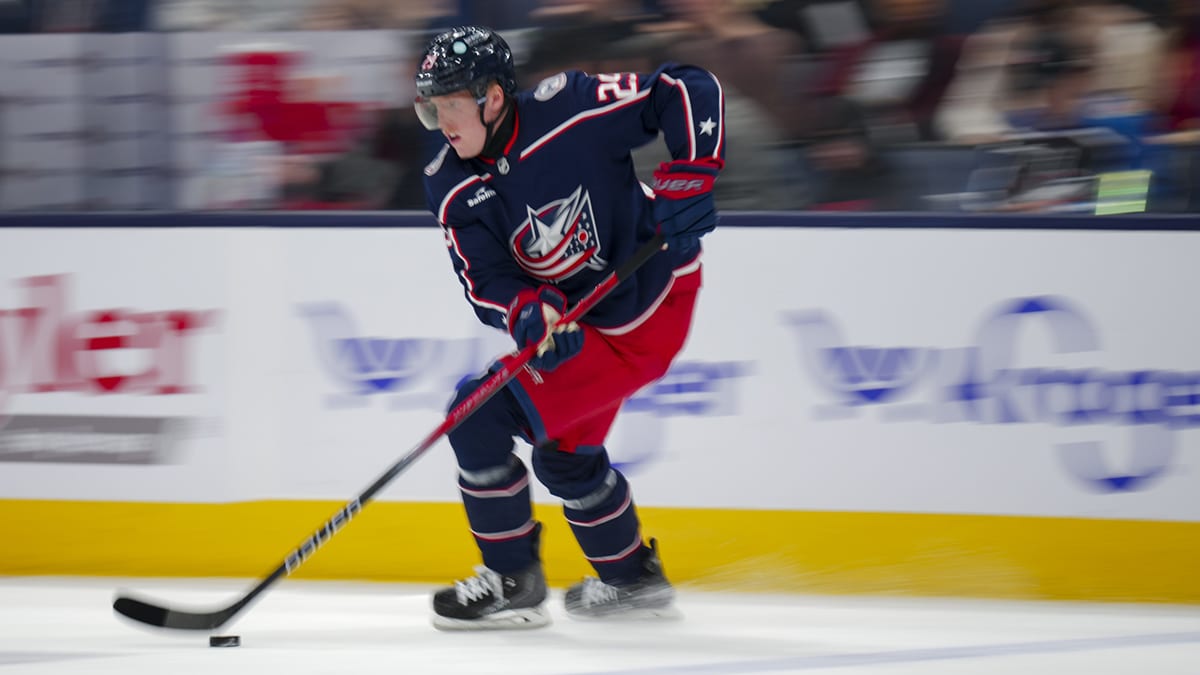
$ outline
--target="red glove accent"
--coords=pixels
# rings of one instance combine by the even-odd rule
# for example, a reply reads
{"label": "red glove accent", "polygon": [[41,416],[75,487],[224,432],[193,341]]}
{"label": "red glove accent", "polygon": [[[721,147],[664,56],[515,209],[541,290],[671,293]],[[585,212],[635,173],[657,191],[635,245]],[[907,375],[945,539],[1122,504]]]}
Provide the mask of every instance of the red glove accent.
{"label": "red glove accent", "polygon": [[661,164],[654,174],[653,189],[656,195],[670,199],[685,199],[711,191],[717,175],[724,165],[724,161],[717,158],[707,158],[699,160],[677,160]]}

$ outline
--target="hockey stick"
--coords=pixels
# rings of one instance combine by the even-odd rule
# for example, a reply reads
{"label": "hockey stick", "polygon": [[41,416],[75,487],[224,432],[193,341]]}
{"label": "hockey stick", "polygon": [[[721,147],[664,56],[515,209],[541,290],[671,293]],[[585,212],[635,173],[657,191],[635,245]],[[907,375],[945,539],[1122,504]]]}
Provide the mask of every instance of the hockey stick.
{"label": "hockey stick", "polygon": [[[376,494],[429,450],[442,436],[458,426],[512,379],[536,355],[539,345],[531,345],[499,359],[500,367],[460,404],[449,411],[445,419],[414,448],[399,459],[358,496],[340,509],[317,531],[286,556],[283,562],[240,598],[226,607],[205,611],[184,610],[120,595],[114,600],[113,607],[116,612],[136,621],[153,626],[186,630],[213,630],[227,623],[279,579],[292,573],[348,523],[369,503]],[[633,256],[605,278],[559,320],[564,324],[579,320],[618,285],[629,277],[662,247],[663,237],[656,235],[638,249]]]}

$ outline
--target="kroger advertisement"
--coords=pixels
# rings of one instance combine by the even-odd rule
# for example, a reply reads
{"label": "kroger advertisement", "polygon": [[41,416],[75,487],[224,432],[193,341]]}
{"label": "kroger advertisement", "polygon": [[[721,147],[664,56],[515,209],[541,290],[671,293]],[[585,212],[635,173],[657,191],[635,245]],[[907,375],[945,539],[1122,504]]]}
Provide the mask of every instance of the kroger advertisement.
{"label": "kroger advertisement", "polygon": [[[705,282],[690,343],[668,374],[630,399],[608,441],[613,456],[631,476],[640,503],[655,506],[1001,514],[1200,521],[1200,477],[1194,467],[1200,444],[1200,321],[1194,300],[1200,239],[1195,233],[977,230],[852,230],[729,227],[706,238]],[[85,248],[71,243],[75,230],[40,235],[0,229],[0,372],[6,421],[0,431],[0,497],[213,501],[225,499],[350,498],[440,423],[455,384],[512,347],[506,335],[477,324],[452,274],[441,231],[433,228],[139,231],[135,256],[128,236],[89,230]],[[38,432],[58,443],[34,455],[22,444],[40,415],[87,417],[100,447],[116,446],[103,425],[131,419],[188,421],[172,443],[149,444],[125,429],[120,465],[84,461],[89,453],[50,425]],[[457,501],[452,455],[443,441],[383,491],[387,500]],[[55,296],[55,274],[75,280],[57,329],[35,329]],[[39,338],[59,346],[29,351]],[[122,366],[117,345],[135,353]]]}
{"label": "kroger advertisement", "polygon": [[[1195,520],[1200,513],[1200,478],[1195,470],[1200,419],[1200,321],[1191,287],[1198,273],[1191,263],[1199,240],[1192,234],[1023,231],[761,231],[724,232],[710,243],[708,301],[695,345],[703,354],[723,348],[755,357],[757,376],[749,385],[735,433],[706,429],[711,443],[721,436],[729,463],[766,467],[756,495],[803,509],[893,510]],[[728,341],[738,326],[737,347]]]}

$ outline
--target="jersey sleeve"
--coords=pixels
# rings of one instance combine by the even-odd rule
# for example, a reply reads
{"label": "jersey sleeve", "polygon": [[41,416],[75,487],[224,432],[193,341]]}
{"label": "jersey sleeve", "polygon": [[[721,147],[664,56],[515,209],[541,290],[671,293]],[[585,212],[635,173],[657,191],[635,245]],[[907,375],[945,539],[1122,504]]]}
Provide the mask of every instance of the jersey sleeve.
{"label": "jersey sleeve", "polygon": [[503,330],[507,328],[508,307],[520,291],[531,287],[525,276],[512,259],[504,243],[497,240],[492,231],[481,224],[474,224],[458,227],[443,227],[447,246],[456,276],[463,287],[465,296],[481,322]]}
{"label": "jersey sleeve", "polygon": [[463,178],[450,186],[438,180],[439,176],[426,170],[431,179],[426,182],[428,204],[442,230],[455,274],[463,288],[465,297],[482,323],[501,329],[506,329],[508,307],[521,289],[530,288],[530,283],[510,255],[506,242],[484,223],[472,217],[464,202],[468,196],[488,183],[488,176],[470,175],[464,177],[453,175],[448,179]]}
{"label": "jersey sleeve", "polygon": [[661,130],[673,159],[682,160],[717,159],[723,162],[725,150],[724,97],[721,86],[715,75],[696,67],[667,64],[644,79],[643,84],[651,90],[648,104],[642,112],[643,123],[649,128]]}
{"label": "jersey sleeve", "polygon": [[[725,147],[724,99],[722,87],[715,75],[699,67],[669,63],[650,74],[618,73],[590,75],[578,71],[556,76],[565,78],[559,86],[571,92],[562,105],[573,105],[575,113],[563,126],[594,120],[603,128],[597,137],[623,152],[639,147],[654,139],[661,132],[672,157],[678,160],[724,159]],[[548,78],[541,86],[553,86],[554,78]]]}

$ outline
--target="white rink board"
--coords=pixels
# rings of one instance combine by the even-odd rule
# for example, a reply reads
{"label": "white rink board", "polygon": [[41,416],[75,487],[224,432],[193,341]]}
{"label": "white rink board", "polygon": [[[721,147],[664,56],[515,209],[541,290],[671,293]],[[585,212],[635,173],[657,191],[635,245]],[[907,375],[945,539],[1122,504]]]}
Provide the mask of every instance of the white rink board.
{"label": "white rink board", "polygon": [[225,501],[240,496],[230,489],[240,471],[229,429],[229,369],[235,350],[229,291],[229,234],[194,230],[88,229],[66,230],[0,229],[0,497],[83,500]]}
{"label": "white rink board", "polygon": [[[691,341],[666,379],[633,398],[609,440],[613,455],[632,476],[640,504],[657,506],[1072,516],[1123,519],[1200,520],[1200,474],[1195,469],[1200,421],[1200,326],[1193,289],[1200,286],[1197,233],[1121,232],[757,229],[725,228],[706,238],[705,281]],[[438,424],[455,382],[509,348],[506,336],[477,324],[452,275],[439,230],[423,229],[0,230],[0,355],[15,346],[13,311],[29,305],[19,280],[37,275],[72,274],[72,305],[78,312],[125,306],[137,311],[213,310],[220,321],[188,337],[187,367],[200,391],[172,396],[43,393],[19,387],[1,367],[6,412],[32,414],[46,410],[100,416],[178,414],[212,422],[191,435],[172,465],[113,465],[0,462],[0,498],[202,501],[291,498],[347,499]],[[449,447],[441,443],[383,493],[390,500],[457,501]]]}
{"label": "white rink board", "polygon": [[[1194,469],[1199,434],[1200,315],[1191,289],[1200,275],[1193,264],[1200,242],[1195,233],[857,230],[724,230],[706,242],[707,287],[687,357],[744,359],[755,362],[756,377],[746,383],[743,413],[737,424],[700,424],[679,430],[678,448],[697,443],[720,446],[746,470],[744,489],[722,503],[737,507],[763,502],[788,508],[980,513],[1195,520],[1200,514],[1200,477]],[[995,380],[1002,367],[1018,380],[1032,369],[1104,373],[1119,380],[1123,372],[1164,371],[1180,383],[1171,390],[1173,422],[1132,425],[1127,414],[1095,415],[1092,423],[1065,424],[1053,412],[1072,409],[1073,388],[1047,390],[1048,403],[1039,405],[1036,391]],[[865,403],[861,390],[895,390],[881,403]],[[830,367],[828,349],[843,348],[843,360],[858,367]],[[982,421],[969,421],[963,397],[976,401]],[[846,372],[876,373],[857,386],[849,384]],[[1021,304],[1020,299],[1035,299],[1023,314],[997,315]],[[1133,408],[1122,391],[1107,409]],[[977,384],[970,397],[950,395],[965,383]],[[974,379],[963,376],[972,357],[980,364]],[[876,362],[864,348],[893,350]],[[1141,481],[1103,480],[1119,475],[1147,476]],[[1161,400],[1163,392],[1142,390],[1137,396]],[[743,335],[733,328],[758,326]],[[761,289],[776,289],[768,301]]]}

